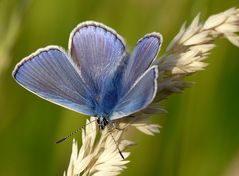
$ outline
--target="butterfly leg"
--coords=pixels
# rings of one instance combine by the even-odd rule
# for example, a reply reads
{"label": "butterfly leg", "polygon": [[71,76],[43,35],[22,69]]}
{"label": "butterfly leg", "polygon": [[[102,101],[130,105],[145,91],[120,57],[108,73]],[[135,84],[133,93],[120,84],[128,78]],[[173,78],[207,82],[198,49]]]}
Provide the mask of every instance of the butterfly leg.
{"label": "butterfly leg", "polygon": [[117,122],[111,122],[113,129],[115,129],[121,131],[122,131],[128,127],[128,125],[122,128],[118,127],[120,126],[115,123]]}

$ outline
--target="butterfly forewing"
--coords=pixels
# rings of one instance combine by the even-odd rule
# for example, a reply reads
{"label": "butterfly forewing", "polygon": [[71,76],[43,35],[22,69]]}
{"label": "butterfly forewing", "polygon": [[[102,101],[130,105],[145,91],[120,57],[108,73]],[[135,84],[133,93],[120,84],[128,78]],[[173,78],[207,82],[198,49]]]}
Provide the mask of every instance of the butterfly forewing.
{"label": "butterfly forewing", "polygon": [[54,103],[65,107],[81,113],[89,115],[94,116],[93,104],[92,97],[90,93],[81,78],[79,74],[69,60],[68,57],[63,50],[53,46],[54,47],[48,47],[44,49],[39,50],[22,61],[18,64],[13,72],[13,76],[19,84],[39,96]]}

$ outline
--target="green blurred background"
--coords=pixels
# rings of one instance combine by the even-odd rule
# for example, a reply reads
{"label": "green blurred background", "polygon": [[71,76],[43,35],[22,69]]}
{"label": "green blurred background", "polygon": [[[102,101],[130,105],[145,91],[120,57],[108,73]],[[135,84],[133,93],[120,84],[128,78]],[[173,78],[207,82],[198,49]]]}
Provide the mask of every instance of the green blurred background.
{"label": "green blurred background", "polygon": [[[238,0],[170,0],[166,1],[160,0],[69,0],[65,1],[59,0],[0,0],[0,176],[43,176],[62,175],[67,168],[71,152],[71,139],[59,145],[55,145],[55,140],[64,136],[76,128],[84,124],[86,117],[52,104],[39,98],[20,87],[11,77],[11,72],[17,62],[37,49],[51,44],[60,45],[67,48],[69,35],[72,29],[79,23],[86,20],[94,20],[102,22],[118,31],[126,40],[130,49],[134,48],[135,42],[147,32],[158,31],[164,35],[164,42],[161,55],[169,42],[178,31],[184,20],[191,21],[200,11],[203,19],[212,14],[220,12],[239,4]],[[217,40],[218,47],[214,49],[208,60],[210,64],[207,69],[189,78],[197,83],[181,94],[171,96],[164,104],[169,113],[151,119],[155,122],[160,123],[163,127],[160,134],[154,137],[137,132],[130,137],[139,144],[131,148],[132,154],[127,169],[122,175],[192,176],[233,176],[227,172],[239,158],[239,105],[238,101],[239,95],[239,49],[225,40]],[[79,133],[77,138],[80,144]]]}

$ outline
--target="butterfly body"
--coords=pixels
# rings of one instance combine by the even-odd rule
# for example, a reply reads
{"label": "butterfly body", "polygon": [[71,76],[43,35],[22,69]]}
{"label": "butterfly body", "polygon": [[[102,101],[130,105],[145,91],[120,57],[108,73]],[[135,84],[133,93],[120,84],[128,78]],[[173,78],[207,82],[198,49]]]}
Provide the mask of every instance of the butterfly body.
{"label": "butterfly body", "polygon": [[105,126],[107,126],[109,122],[110,121],[106,118],[102,116],[98,116],[100,117],[97,117],[97,122],[100,130],[104,130]]}
{"label": "butterfly body", "polygon": [[145,108],[152,102],[157,90],[157,78],[158,72],[157,67],[152,65],[153,60],[156,58],[162,42],[162,38],[160,34],[156,33],[149,34],[142,38],[138,43],[132,54],[129,54],[126,50],[125,44],[122,38],[112,29],[98,22],[84,22],[75,28],[70,36],[69,45],[69,53],[67,53],[61,48],[57,46],[49,46],[39,50],[22,60],[15,68],[13,72],[13,76],[16,81],[25,88],[44,99],[59,105],[83,114],[96,117],[99,125],[100,129],[104,129],[107,124],[111,121],[128,116]]}

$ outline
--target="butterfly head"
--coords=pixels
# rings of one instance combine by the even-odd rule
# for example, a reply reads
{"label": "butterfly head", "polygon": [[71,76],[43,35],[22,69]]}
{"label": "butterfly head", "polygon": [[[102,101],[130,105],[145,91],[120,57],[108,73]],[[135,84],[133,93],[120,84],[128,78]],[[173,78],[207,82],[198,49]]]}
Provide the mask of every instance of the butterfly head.
{"label": "butterfly head", "polygon": [[106,117],[100,116],[98,117],[97,118],[97,122],[99,126],[100,130],[104,130],[105,126],[107,126],[109,122],[109,121]]}

